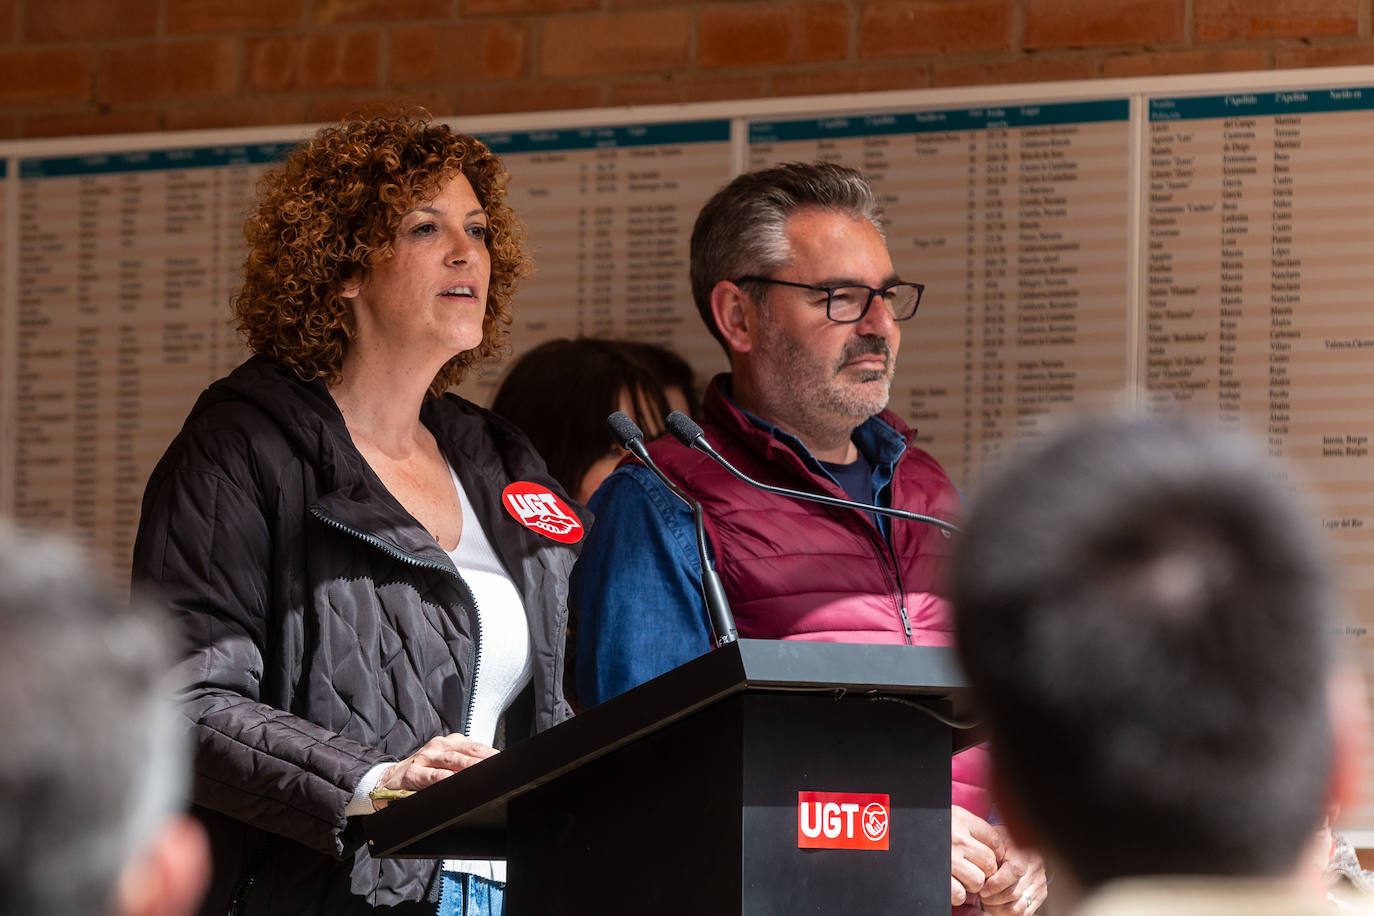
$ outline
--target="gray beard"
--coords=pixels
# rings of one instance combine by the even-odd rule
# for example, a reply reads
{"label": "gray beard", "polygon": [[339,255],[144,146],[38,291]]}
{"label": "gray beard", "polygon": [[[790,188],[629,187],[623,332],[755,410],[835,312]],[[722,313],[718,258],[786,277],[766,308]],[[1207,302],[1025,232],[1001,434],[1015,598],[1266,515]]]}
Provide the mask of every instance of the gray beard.
{"label": "gray beard", "polygon": [[[778,352],[777,370],[769,386],[774,389],[774,403],[789,404],[789,420],[797,429],[811,431],[819,439],[848,433],[865,420],[882,411],[888,403],[895,363],[886,339],[870,336],[857,338],[847,344],[837,362],[825,368],[824,381],[818,385],[807,380],[821,376],[813,356],[800,344],[784,334],[775,333],[767,343]],[[869,354],[883,355],[887,362],[885,370],[867,370],[849,377],[867,385],[883,381],[880,391],[858,391],[841,381],[838,374],[841,367],[857,357]]]}

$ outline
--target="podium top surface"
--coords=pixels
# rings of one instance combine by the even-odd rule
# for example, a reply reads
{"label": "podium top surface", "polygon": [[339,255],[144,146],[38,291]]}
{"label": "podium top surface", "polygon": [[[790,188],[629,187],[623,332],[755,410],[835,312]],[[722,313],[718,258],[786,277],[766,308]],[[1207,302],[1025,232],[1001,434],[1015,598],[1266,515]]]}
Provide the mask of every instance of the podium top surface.
{"label": "podium top surface", "polygon": [[362,827],[373,856],[421,857],[450,854],[451,842],[437,843],[435,838],[459,830],[474,836],[470,856],[495,856],[505,827],[507,802],[571,770],[709,706],[744,692],[805,692],[917,698],[941,702],[944,713],[960,718],[968,716],[966,688],[951,648],[742,639],[712,651],[481,762],[363,819]]}

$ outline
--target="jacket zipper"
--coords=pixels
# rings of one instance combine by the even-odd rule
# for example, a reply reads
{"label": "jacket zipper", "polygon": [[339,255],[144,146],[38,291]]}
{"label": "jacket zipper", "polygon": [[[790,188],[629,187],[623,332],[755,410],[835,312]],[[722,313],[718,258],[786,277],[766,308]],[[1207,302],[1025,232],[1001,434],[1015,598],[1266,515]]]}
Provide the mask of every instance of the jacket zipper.
{"label": "jacket zipper", "polygon": [[245,912],[244,907],[247,895],[256,881],[256,872],[253,872],[238,882],[233,892],[227,912],[227,916],[242,916]]}
{"label": "jacket zipper", "polygon": [[[906,645],[914,645],[914,634],[905,600],[906,596],[904,583],[902,578],[901,563],[893,542],[894,520],[889,520],[885,536],[874,518],[874,525],[878,528],[892,566],[893,577],[896,585],[896,596],[899,616],[903,627]],[[895,460],[893,474],[887,485],[892,491],[892,498],[889,503],[895,502],[896,477]],[[914,431],[904,444],[903,455],[911,445],[915,436]]]}
{"label": "jacket zipper", "polygon": [[896,583],[896,594],[899,614],[905,634],[906,644],[910,645],[914,643],[914,634],[905,602],[905,590],[899,561],[892,540],[892,525],[889,525],[884,542],[892,562],[893,575]]}
{"label": "jacket zipper", "polygon": [[456,581],[468,599],[476,636],[470,662],[471,677],[469,685],[467,705],[457,731],[466,736],[475,708],[476,690],[480,660],[480,649],[482,638],[482,624],[475,597],[465,580],[452,568],[436,562],[423,559],[403,552],[375,536],[358,530],[325,514],[313,506],[311,512],[324,523],[352,536],[377,549],[392,558],[412,566],[429,569],[448,575]]}
{"label": "jacket zipper", "polygon": [[882,547],[875,552],[879,562],[883,567],[897,605],[897,612],[903,628],[905,641],[909,645],[914,644],[914,634],[905,602],[905,591],[902,579],[900,565],[892,540],[892,528],[891,524],[885,537],[875,520],[867,519],[870,530],[870,541],[881,543]]}
{"label": "jacket zipper", "polygon": [[245,860],[249,863],[244,874],[238,881],[234,887],[227,911],[227,916],[244,916],[247,911],[248,897],[267,858],[269,847],[273,844],[269,837],[263,836],[255,843],[253,855]]}

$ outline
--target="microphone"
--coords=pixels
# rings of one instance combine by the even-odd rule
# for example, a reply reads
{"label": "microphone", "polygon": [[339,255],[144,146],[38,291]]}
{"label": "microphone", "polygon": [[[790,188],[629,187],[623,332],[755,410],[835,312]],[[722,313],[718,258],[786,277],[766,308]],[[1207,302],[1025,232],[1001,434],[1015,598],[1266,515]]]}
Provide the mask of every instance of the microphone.
{"label": "microphone", "polygon": [[701,427],[680,411],[674,410],[666,418],[667,429],[683,444],[705,453],[735,477],[750,486],[775,494],[830,506],[871,512],[902,520],[918,522],[938,528],[946,535],[959,533],[960,529],[953,523],[931,516],[890,507],[870,505],[856,501],[771,485],[752,479],[736,468],[709,444]]}
{"label": "microphone", "polygon": [[619,445],[633,454],[672,492],[693,510],[698,553],[702,568],[701,587],[712,628],[715,648],[737,641],[738,635],[733,615],[721,581],[710,555],[704,526],[702,506],[666,476],[653,460],[643,442],[643,432],[631,418],[622,411],[615,411],[607,417],[607,424]]}

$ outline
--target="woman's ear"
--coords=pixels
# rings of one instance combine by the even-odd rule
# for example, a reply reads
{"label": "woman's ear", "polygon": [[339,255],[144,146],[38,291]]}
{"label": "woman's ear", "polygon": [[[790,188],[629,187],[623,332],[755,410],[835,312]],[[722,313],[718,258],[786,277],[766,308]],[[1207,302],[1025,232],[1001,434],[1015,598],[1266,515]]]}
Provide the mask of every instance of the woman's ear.
{"label": "woman's ear", "polygon": [[355,267],[345,274],[339,289],[340,298],[349,299],[356,298],[361,291],[366,275],[364,270]]}

